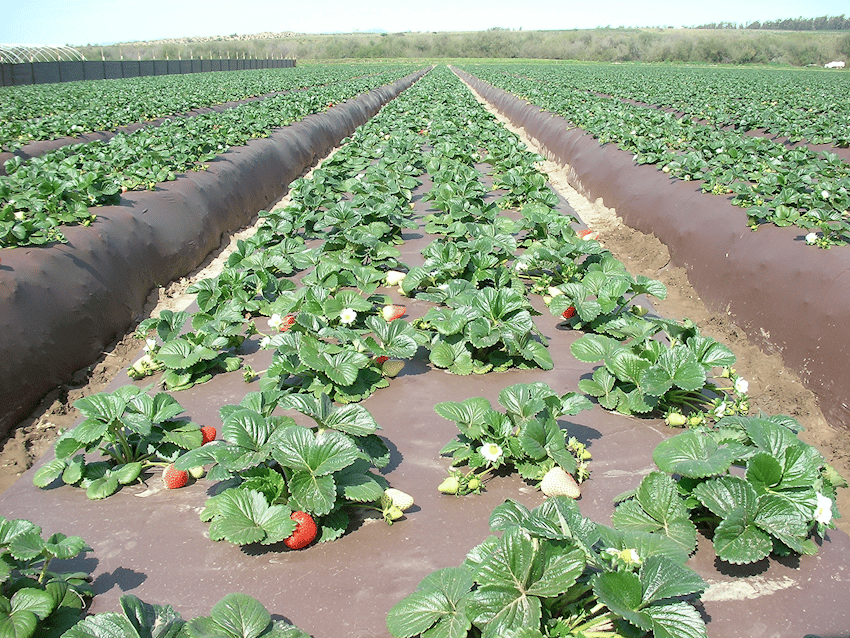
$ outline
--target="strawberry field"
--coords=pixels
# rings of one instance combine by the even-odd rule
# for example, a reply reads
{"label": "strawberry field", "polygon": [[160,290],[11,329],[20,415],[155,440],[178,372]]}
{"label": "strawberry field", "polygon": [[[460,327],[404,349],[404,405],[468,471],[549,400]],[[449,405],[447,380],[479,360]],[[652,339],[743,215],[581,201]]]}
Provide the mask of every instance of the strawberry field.
{"label": "strawberry field", "polygon": [[[81,417],[36,466],[3,495],[0,636],[371,636],[614,636],[847,635],[847,535],[836,528],[838,490],[847,485],[818,450],[798,437],[802,426],[790,416],[757,412],[734,351],[685,318],[660,316],[652,303],[668,295],[661,281],[630,271],[548,183],[536,154],[491,116],[452,70],[377,67],[266,78],[258,94],[299,89],[210,114],[169,120],[157,126],[8,163],[0,187],[7,251],[0,254],[0,274],[10,282],[34,250],[75,254],[87,234],[106,234],[128,200],[131,229],[159,205],[164,211],[202,209],[226,177],[222,164],[248,168],[233,174],[259,190],[288,161],[309,167],[314,156],[298,149],[349,125],[352,132],[307,176],[286,179],[288,199],[266,209],[213,276],[193,281],[187,308],[163,310],[135,324],[137,355],[106,389],[76,401]],[[459,74],[507,116],[522,112],[524,129],[557,157],[565,130],[556,113],[603,141],[623,142],[632,166],[718,192],[721,184],[740,211],[738,242],[766,236],[817,257],[842,252],[848,183],[842,160],[825,155],[772,164],[784,187],[772,192],[739,162],[715,164],[683,142],[714,144],[712,156],[733,155],[732,132],[711,124],[667,134],[668,122],[616,111],[603,92],[661,102],[626,82],[571,89],[557,67],[468,67]],[[794,203],[801,231],[819,233],[820,242],[798,241],[769,221],[791,204],[792,174],[809,187]],[[175,113],[249,95],[254,89],[236,84],[226,96],[199,87],[197,102],[163,107]],[[300,131],[278,166],[253,150],[289,129]],[[581,161],[604,146],[584,135],[572,173],[588,193],[596,187]],[[369,96],[379,95],[383,108],[355,130],[351,123]],[[774,309],[751,314],[735,300],[751,289],[740,282],[727,307],[756,323]],[[51,137],[21,126],[7,145]],[[22,288],[10,298],[25,309],[31,289]],[[120,259],[91,248],[90,263]],[[26,375],[4,362],[7,380]],[[629,129],[634,148],[612,132]],[[134,118],[111,114],[114,129]],[[810,199],[829,187],[828,205]],[[729,289],[708,285],[708,299]],[[684,234],[710,244],[715,235]],[[741,147],[739,159],[761,151]]]}

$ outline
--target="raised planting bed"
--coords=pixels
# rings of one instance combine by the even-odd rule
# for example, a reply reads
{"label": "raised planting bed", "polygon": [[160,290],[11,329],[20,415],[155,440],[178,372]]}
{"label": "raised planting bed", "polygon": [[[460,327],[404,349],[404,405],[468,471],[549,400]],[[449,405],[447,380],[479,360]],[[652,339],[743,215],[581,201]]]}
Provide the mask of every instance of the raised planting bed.
{"label": "raised planting bed", "polygon": [[850,369],[846,364],[850,351],[845,335],[845,317],[850,316],[850,253],[845,249],[817,250],[807,245],[800,229],[761,225],[756,233],[749,229],[745,213],[724,197],[705,195],[697,183],[673,179],[655,166],[635,164],[632,155],[609,144],[603,145],[562,118],[463,72],[461,76],[491,104],[541,145],[552,159],[567,166],[573,186],[592,201],[599,199],[629,226],[658,238],[669,248],[672,262],[687,269],[689,280],[710,309],[729,315],[767,353],[779,352],[785,362],[818,397],[825,415],[834,425],[850,429],[847,389],[850,385]]}
{"label": "raised planting bed", "polygon": [[[290,205],[268,213],[214,281],[196,282],[197,298],[186,317],[163,313],[142,325],[138,360],[106,390],[78,404],[87,416],[32,470],[0,497],[5,518],[30,519],[49,533],[80,536],[92,549],[60,566],[93,575],[92,614],[115,611],[123,594],[172,608],[186,619],[205,615],[227,594],[238,591],[257,599],[272,615],[314,636],[414,636],[439,621],[451,636],[565,633],[567,622],[628,622],[660,637],[845,635],[850,597],[849,536],[830,527],[836,484],[817,451],[799,441],[788,418],[746,416],[747,384],[729,369],[735,355],[691,326],[654,315],[649,298],[664,295],[657,281],[630,275],[597,240],[581,238],[572,211],[533,168],[535,158],[491,119],[448,71],[440,68],[390,103],[310,178],[294,183]],[[289,510],[308,510],[319,524],[318,537],[301,550],[288,549]],[[579,500],[544,495],[537,488],[555,465],[581,481]],[[236,359],[240,370],[199,369],[186,347],[211,334],[206,350]],[[178,489],[165,489],[159,468],[172,460],[178,469],[203,465],[209,474]],[[380,500],[387,485],[413,496],[416,503],[398,514]],[[688,432],[665,425],[664,414],[698,419]],[[458,566],[493,531],[500,539],[478,550],[464,569]],[[116,435],[109,459],[97,460],[108,432]],[[132,399],[155,389],[175,387],[152,402]],[[563,622],[558,630],[539,616],[541,607]],[[218,440],[204,444],[200,427],[215,427]],[[137,461],[115,463],[134,447],[143,453]],[[487,476],[479,494],[468,468]],[[623,355],[618,348],[643,343],[641,354]],[[452,488],[451,454],[463,474]],[[607,352],[603,366],[592,360],[596,349]],[[444,594],[426,595],[442,582]],[[522,509],[542,507],[534,518]]]}
{"label": "raised planting bed", "polygon": [[421,76],[421,72],[341,104],[323,114],[310,116],[263,139],[254,140],[210,161],[207,170],[183,174],[176,181],[159,184],[154,192],[125,192],[119,205],[98,208],[96,221],[89,227],[74,226],[65,228],[68,244],[2,250],[0,267],[0,351],[6,353],[0,366],[0,432],[5,433],[52,388],[70,379],[74,372],[94,362],[109,343],[124,333],[137,321],[150,291],[190,272],[231,232],[248,224],[257,212],[283,196],[288,184],[394,97]]}

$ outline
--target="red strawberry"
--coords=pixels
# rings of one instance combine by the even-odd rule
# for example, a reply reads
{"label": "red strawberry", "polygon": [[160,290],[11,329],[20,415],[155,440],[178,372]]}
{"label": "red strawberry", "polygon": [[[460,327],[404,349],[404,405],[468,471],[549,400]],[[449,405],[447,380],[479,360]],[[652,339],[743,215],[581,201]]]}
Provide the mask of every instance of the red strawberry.
{"label": "red strawberry", "polygon": [[384,319],[388,322],[392,321],[403,316],[406,310],[405,306],[390,304],[383,307],[382,311],[382,315]]}
{"label": "red strawberry", "polygon": [[209,426],[204,426],[200,428],[202,435],[202,446],[216,439],[217,433],[216,428]]}
{"label": "red strawberry", "polygon": [[580,237],[585,237],[593,232],[591,229],[581,229],[576,232],[576,234]]}
{"label": "red strawberry", "polygon": [[387,356],[380,356],[375,359],[375,363],[380,366],[390,358]]}
{"label": "red strawberry", "polygon": [[281,319],[281,323],[279,329],[281,332],[288,331],[291,326],[294,325],[296,319],[296,315],[292,313],[286,315]]}
{"label": "red strawberry", "polygon": [[296,526],[291,536],[284,540],[284,544],[291,549],[300,549],[306,547],[316,538],[318,530],[313,518],[307,513],[302,511],[295,511],[291,513],[291,519],[296,522]]}
{"label": "red strawberry", "polygon": [[563,313],[563,317],[566,321],[576,315],[576,310],[574,306],[569,306]]}
{"label": "red strawberry", "polygon": [[169,464],[164,470],[162,474],[162,478],[166,488],[169,489],[175,489],[180,488],[186,485],[188,481],[188,471],[177,470],[173,464]]}

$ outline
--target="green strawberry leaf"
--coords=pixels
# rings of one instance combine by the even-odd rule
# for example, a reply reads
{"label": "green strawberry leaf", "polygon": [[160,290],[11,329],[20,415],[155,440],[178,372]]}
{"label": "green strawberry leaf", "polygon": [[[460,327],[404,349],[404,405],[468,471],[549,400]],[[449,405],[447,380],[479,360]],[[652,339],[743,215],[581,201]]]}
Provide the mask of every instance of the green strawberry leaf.
{"label": "green strawberry leaf", "polygon": [[39,620],[45,620],[51,613],[55,607],[52,595],[43,590],[29,587],[25,587],[16,591],[12,596],[10,600],[13,615],[25,611],[29,612],[36,616]]}
{"label": "green strawberry leaf", "polygon": [[33,477],[33,482],[34,486],[41,488],[47,487],[57,479],[62,476],[67,467],[67,462],[61,459],[54,459],[44,465],[36,471]]}
{"label": "green strawberry leaf", "polygon": [[440,638],[465,638],[472,625],[466,613],[466,609],[472,587],[474,583],[471,570],[464,567],[449,567],[432,572],[421,581],[414,592],[394,605],[387,614],[387,626],[391,634],[396,638],[411,638],[418,635]]}
{"label": "green strawberry leaf", "polygon": [[639,576],[630,572],[603,572],[592,579],[593,592],[600,601],[613,612],[644,631],[648,631],[651,627],[651,622],[637,611],[643,601],[643,588]]}
{"label": "green strawberry leaf", "polygon": [[216,496],[215,513],[210,526],[210,540],[226,540],[238,545],[246,545],[258,542],[265,544],[275,543],[288,537],[295,528],[295,523],[290,518],[291,509],[284,505],[269,506],[263,495],[255,490],[246,490],[231,488]]}
{"label": "green strawberry leaf", "polygon": [[746,478],[755,488],[757,492],[764,493],[769,489],[778,485],[782,479],[783,475],[783,468],[779,461],[771,455],[765,452],[759,452],[750,457],[747,462]]}
{"label": "green strawberry leaf", "polygon": [[724,476],[698,484],[693,490],[693,495],[708,509],[714,514],[722,518],[736,510],[742,510],[747,513],[750,518],[754,517],[757,510],[758,495],[753,486],[742,478],[731,476]]}
{"label": "green strawberry leaf", "polygon": [[368,472],[368,467],[365,461],[359,460],[344,470],[334,475],[338,491],[348,500],[365,503],[377,501],[383,495],[385,487],[376,477]]}
{"label": "green strawberry leaf", "polygon": [[587,363],[591,363],[605,359],[613,352],[621,347],[621,343],[607,336],[590,334],[582,337],[571,344],[570,349],[572,354],[580,361]]}
{"label": "green strawberry leaf", "polygon": [[170,606],[162,606],[145,603],[133,595],[125,595],[120,598],[120,603],[126,617],[135,630],[137,635],[141,637],[160,638],[176,638],[180,636],[185,623],[177,612]]}
{"label": "green strawberry leaf", "polygon": [[282,466],[319,476],[323,476],[345,468],[356,460],[360,452],[349,437],[333,430],[325,430],[316,435],[308,428],[296,426],[285,429],[280,436],[273,456]]}
{"label": "green strawberry leaf", "polygon": [[676,484],[668,474],[661,472],[652,472],[644,478],[635,492],[635,498],[619,504],[612,515],[612,522],[617,529],[662,533],[674,540],[689,554],[693,551],[696,545],[696,528],[691,521],[683,500],[679,495]]}
{"label": "green strawberry leaf", "polygon": [[713,544],[718,558],[733,564],[744,564],[756,562],[768,556],[773,547],[773,543],[768,533],[759,528],[754,519],[755,517],[743,508],[739,508],[727,513],[715,530]]}
{"label": "green strawberry leaf", "polygon": [[691,569],[663,555],[648,555],[641,565],[639,574],[643,589],[642,600],[643,605],[652,604],[662,600],[693,595],[706,589],[707,585],[703,579]]}
{"label": "green strawberry leaf", "polygon": [[324,515],[331,511],[335,503],[337,491],[335,480],[332,475],[318,476],[308,471],[295,470],[289,480],[291,500],[298,504],[299,508],[319,516]]}
{"label": "green strawberry leaf", "polygon": [[674,386],[687,391],[697,390],[703,387],[706,381],[706,370],[696,359],[693,353],[685,347],[673,347],[662,352],[655,364],[647,370],[642,379],[642,385],[646,393],[655,396],[661,396]]}
{"label": "green strawberry leaf", "polygon": [[469,601],[469,613],[476,625],[483,626],[482,635],[488,638],[500,636],[527,626],[538,627],[542,617],[542,605],[540,597],[553,597],[565,592],[574,584],[585,568],[584,553],[575,546],[546,540],[535,541],[523,531],[516,527],[511,527],[504,532],[497,549],[480,567],[476,575],[479,586]]}
{"label": "green strawberry leaf", "polygon": [[369,411],[361,405],[355,404],[348,404],[340,407],[333,411],[325,420],[325,427],[334,429],[355,436],[363,436],[371,434],[380,427],[379,426]]}
{"label": "green strawberry leaf", "polygon": [[709,337],[694,336],[687,340],[687,346],[693,353],[696,359],[704,368],[709,369],[716,367],[725,367],[733,365],[736,361],[736,357],[728,347]]}
{"label": "green strawberry leaf", "polygon": [[434,410],[441,416],[446,419],[456,423],[461,433],[465,434],[470,427],[479,423],[486,413],[492,411],[490,402],[486,398],[480,397],[470,397],[461,402],[456,402],[450,401],[439,403],[434,406]]}
{"label": "green strawberry leaf", "polygon": [[[271,616],[261,603],[245,594],[239,592],[228,594],[211,609],[211,617],[227,638],[257,638],[267,629],[271,622]],[[190,629],[192,624],[190,620]]]}
{"label": "green strawberry leaf", "polygon": [[646,373],[652,365],[650,361],[639,356],[625,348],[620,348],[608,354],[605,359],[605,365],[620,381],[632,383],[639,387],[644,383],[648,385],[645,392],[654,396],[661,396],[669,387],[657,393],[657,378],[651,382],[646,378]]}
{"label": "green strawberry leaf", "polygon": [[530,515],[530,510],[520,503],[511,499],[507,500],[493,509],[490,516],[489,523],[491,530],[496,531],[502,531],[522,525]]}
{"label": "green strawberry leaf", "polygon": [[51,556],[60,559],[68,559],[73,558],[84,551],[91,551],[82,538],[78,536],[68,537],[61,533],[57,533],[50,536],[48,540],[43,542],[43,551],[47,553]]}
{"label": "green strawberry leaf", "polygon": [[114,474],[110,473],[106,475],[91,481],[86,489],[86,494],[89,499],[94,500],[99,500],[107,497],[113,494],[118,490],[120,485],[117,476]]}
{"label": "green strawberry leaf", "polygon": [[324,543],[335,540],[344,534],[349,524],[349,517],[344,508],[338,508],[333,510],[328,514],[321,517],[316,521],[319,527],[318,542]]}
{"label": "green strawberry leaf", "polygon": [[136,638],[138,634],[133,626],[124,616],[111,612],[105,612],[86,617],[62,635],[62,638],[114,638],[118,636],[132,638]]}
{"label": "green strawberry leaf", "polygon": [[653,460],[662,471],[692,478],[701,478],[725,473],[736,459],[743,453],[745,446],[737,444],[718,445],[714,438],[706,434],[695,431],[687,431],[659,443],[653,452]]}
{"label": "green strawberry leaf", "polygon": [[670,604],[660,605],[654,605],[644,608],[641,613],[651,622],[653,635],[654,638],[707,638],[706,626],[699,612],[691,605],[684,602],[675,602]]}

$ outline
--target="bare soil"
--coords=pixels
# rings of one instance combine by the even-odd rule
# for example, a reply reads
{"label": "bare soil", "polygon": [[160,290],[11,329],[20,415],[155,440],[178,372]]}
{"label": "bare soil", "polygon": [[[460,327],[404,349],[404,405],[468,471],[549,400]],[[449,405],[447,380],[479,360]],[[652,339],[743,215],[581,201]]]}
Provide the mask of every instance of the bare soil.
{"label": "bare soil", "polygon": [[[817,447],[842,476],[850,478],[850,432],[832,427],[824,418],[814,394],[805,388],[796,374],[786,368],[778,354],[765,354],[725,315],[709,311],[690,285],[684,269],[671,266],[668,250],[658,239],[624,226],[613,211],[605,208],[601,201],[591,202],[574,190],[567,181],[565,167],[546,161],[542,166],[552,185],[573,207],[587,226],[601,233],[600,241],[635,274],[642,274],[662,281],[668,288],[667,298],[654,304],[662,316],[678,319],[689,318],[699,326],[703,334],[714,338],[730,347],[737,357],[736,369],[749,383],[752,413],[791,415],[806,428],[800,438]],[[96,363],[78,372],[73,381],[50,392],[28,418],[24,419],[5,442],[0,442],[0,494],[9,487],[47,451],[61,431],[73,426],[80,416],[73,404],[77,399],[102,391],[139,356],[142,344],[131,331],[118,340]],[[188,276],[151,292],[144,316],[156,315],[164,308],[179,310],[188,306],[192,299],[184,291],[192,282],[216,274],[236,244],[236,239],[251,235],[253,228],[249,227],[234,235],[230,243],[208,258],[201,268]],[[839,510],[850,513],[850,490],[841,490],[838,499]],[[845,532],[850,534],[850,516],[835,522]],[[530,148],[535,148],[522,131],[505,123],[510,129],[519,134]],[[276,205],[283,206],[289,202],[285,198]]]}

